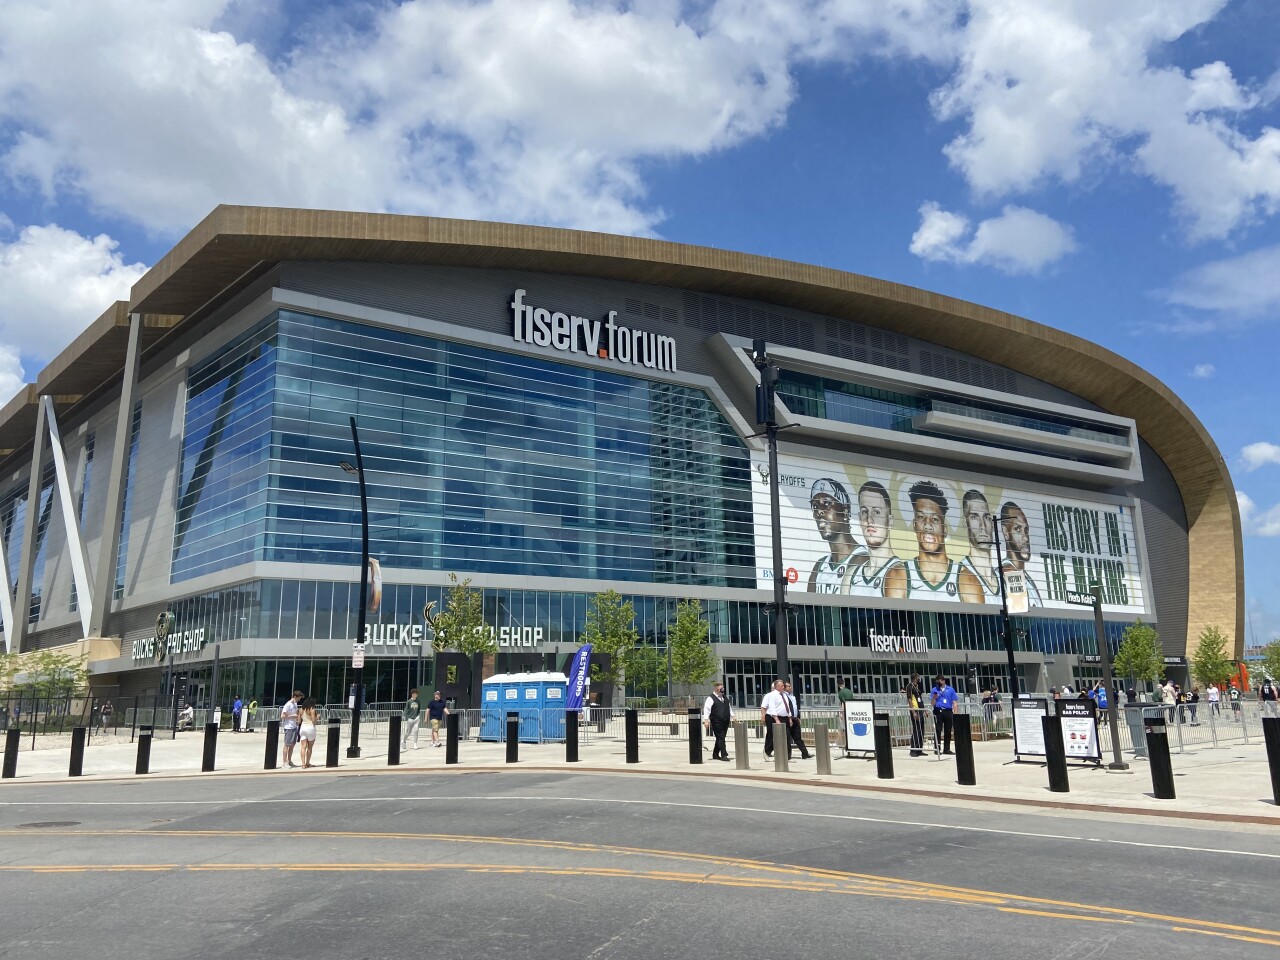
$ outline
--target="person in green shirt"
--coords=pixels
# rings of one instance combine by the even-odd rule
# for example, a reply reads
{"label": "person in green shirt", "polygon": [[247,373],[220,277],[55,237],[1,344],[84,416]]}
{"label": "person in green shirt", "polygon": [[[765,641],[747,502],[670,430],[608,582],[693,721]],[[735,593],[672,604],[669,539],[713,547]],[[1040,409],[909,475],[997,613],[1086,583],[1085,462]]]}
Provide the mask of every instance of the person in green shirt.
{"label": "person in green shirt", "polygon": [[407,749],[409,740],[412,735],[414,743],[414,750],[418,749],[418,734],[421,718],[421,708],[418,698],[418,689],[411,689],[409,699],[405,705],[402,715],[404,723],[402,750]]}
{"label": "person in green shirt", "polygon": [[848,679],[841,677],[838,682],[837,696],[839,703],[839,718],[840,740],[841,747],[847,750],[847,740],[844,706],[844,702],[855,700],[855,694],[850,688]]}

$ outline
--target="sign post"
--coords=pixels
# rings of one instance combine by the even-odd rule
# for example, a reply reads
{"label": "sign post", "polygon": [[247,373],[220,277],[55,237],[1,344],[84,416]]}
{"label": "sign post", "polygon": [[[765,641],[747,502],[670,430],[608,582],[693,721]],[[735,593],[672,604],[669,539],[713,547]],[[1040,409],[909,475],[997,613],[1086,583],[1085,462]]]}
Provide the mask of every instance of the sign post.
{"label": "sign post", "polygon": [[1128,764],[1123,761],[1119,738],[1118,703],[1118,692],[1115,688],[1110,653],[1106,638],[1102,608],[1101,585],[1095,581],[1090,583],[1090,590],[1086,593],[1068,593],[1067,598],[1070,603],[1092,607],[1094,614],[1094,629],[1103,682],[1107,698],[1107,719],[1114,759],[1106,767],[1111,770],[1124,771],[1129,769]]}
{"label": "sign post", "polygon": [[353,643],[352,665],[352,669],[363,668],[365,660],[365,644],[358,642]]}

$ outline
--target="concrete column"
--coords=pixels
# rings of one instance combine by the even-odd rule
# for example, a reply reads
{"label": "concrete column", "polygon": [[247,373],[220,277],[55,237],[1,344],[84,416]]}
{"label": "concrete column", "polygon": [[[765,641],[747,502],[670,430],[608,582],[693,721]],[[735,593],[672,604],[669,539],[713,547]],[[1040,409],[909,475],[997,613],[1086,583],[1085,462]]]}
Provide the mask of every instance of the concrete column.
{"label": "concrete column", "polygon": [[79,524],[79,518],[52,397],[46,395],[39,398],[47,423],[49,444],[53,455],[56,487],[64,523],[68,553],[71,564],[83,634],[87,639],[90,620],[95,602],[87,576],[86,560]]}
{"label": "concrete column", "polygon": [[88,630],[89,637],[106,637],[114,593],[114,586],[127,472],[133,410],[137,385],[142,319],[140,314],[131,314],[127,352],[122,378],[116,428],[113,446],[99,556],[93,580],[92,596],[95,600]]}

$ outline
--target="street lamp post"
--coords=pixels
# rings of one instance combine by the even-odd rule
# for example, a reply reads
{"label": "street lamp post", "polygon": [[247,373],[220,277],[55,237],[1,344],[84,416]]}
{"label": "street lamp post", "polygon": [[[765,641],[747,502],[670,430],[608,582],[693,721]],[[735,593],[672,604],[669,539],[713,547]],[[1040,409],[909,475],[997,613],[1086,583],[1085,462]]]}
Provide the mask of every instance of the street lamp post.
{"label": "street lamp post", "polygon": [[1108,765],[1109,769],[1121,771],[1129,769],[1128,764],[1123,761],[1119,738],[1118,711],[1118,691],[1114,689],[1114,681],[1111,658],[1105,630],[1102,606],[1102,589],[1100,583],[1092,582],[1090,588],[1093,604],[1095,633],[1101,670],[1108,701],[1107,716],[1112,745],[1113,759]]}
{"label": "street lamp post", "polygon": [[[345,473],[357,475],[360,495],[362,536],[360,602],[356,643],[362,652],[366,634],[369,566],[369,531],[366,481],[356,419],[351,415],[350,424],[356,460],[354,468],[348,461],[342,461],[338,464]],[[358,660],[360,665],[353,668],[355,693],[353,705],[350,743],[346,754],[348,759],[360,758],[361,752],[359,738],[360,720],[363,695],[363,655]]]}
{"label": "street lamp post", "polygon": [[756,389],[756,422],[766,426],[769,470],[774,607],[775,617],[774,628],[778,679],[789,680],[788,639],[788,612],[786,598],[786,579],[783,563],[781,538],[779,473],[777,444],[776,389],[778,378],[778,368],[767,355],[766,340],[756,338],[753,342],[752,357],[753,363],[760,372],[760,383]]}
{"label": "street lamp post", "polygon": [[1009,517],[995,519],[994,540],[997,558],[997,571],[1001,602],[1002,630],[1007,657],[1011,701],[1018,698],[1020,690],[1019,677],[1015,659],[1013,637],[1006,593],[1001,546],[1001,525],[1015,518]]}

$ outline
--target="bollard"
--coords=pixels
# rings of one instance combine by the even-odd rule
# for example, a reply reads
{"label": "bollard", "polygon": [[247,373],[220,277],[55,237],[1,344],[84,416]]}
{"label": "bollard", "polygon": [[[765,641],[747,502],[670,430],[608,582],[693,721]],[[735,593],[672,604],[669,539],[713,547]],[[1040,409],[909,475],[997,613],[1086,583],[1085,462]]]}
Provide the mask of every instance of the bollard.
{"label": "bollard", "polygon": [[1169,751],[1166,723],[1164,717],[1144,717],[1143,724],[1153,786],[1153,796],[1157,799],[1176,799],[1173,775]]}
{"label": "bollard", "polygon": [[5,779],[11,779],[16,777],[16,769],[21,736],[21,732],[16,726],[6,731],[5,745],[2,776],[0,778]]}
{"label": "bollard", "polygon": [[218,724],[210,722],[205,724],[204,733],[202,764],[202,772],[211,772],[215,770],[217,738],[218,734]]}
{"label": "bollard", "polygon": [[328,725],[328,730],[326,748],[326,767],[335,768],[339,766],[339,755],[341,736],[341,725],[339,720],[331,719]]}
{"label": "bollard", "polygon": [[579,750],[578,735],[580,712],[573,710],[566,710],[565,722],[566,736],[566,763],[576,763],[579,759]]}
{"label": "bollard", "polygon": [[507,712],[506,717],[506,763],[518,763],[519,741],[519,712]]}
{"label": "bollard", "polygon": [[1273,794],[1273,802],[1280,807],[1280,717],[1263,717],[1262,723],[1266,750]]}
{"label": "bollard", "polygon": [[690,707],[688,711],[688,738],[689,760],[690,764],[703,764],[703,758],[701,712],[697,707]]}
{"label": "bollard", "polygon": [[638,713],[636,709],[626,709],[625,714],[626,763],[639,763],[638,738]]}
{"label": "bollard", "polygon": [[145,726],[140,728],[137,741],[138,746],[135,770],[136,775],[144,775],[149,773],[149,765],[153,728]]}
{"label": "bollard", "polygon": [[266,728],[264,770],[270,770],[276,769],[279,755],[279,741],[280,719],[267,720]]}
{"label": "bollard", "polygon": [[78,777],[82,775],[84,753],[86,740],[87,728],[83,726],[75,726],[72,732],[71,750],[68,777]]}
{"label": "bollard", "polygon": [[400,765],[401,749],[401,730],[402,716],[392,714],[389,718],[388,766]]}
{"label": "bollard", "polygon": [[743,721],[734,721],[732,725],[734,733],[735,765],[737,770],[745,770],[750,769],[749,762],[749,737],[747,723]]}
{"label": "bollard", "polygon": [[972,742],[971,719],[968,714],[956,713],[953,718],[954,729],[953,733],[957,772],[957,784],[971,786],[976,785],[976,777]]}
{"label": "bollard", "polygon": [[829,738],[829,728],[823,723],[819,723],[814,727],[816,766],[816,773],[828,775],[832,774],[831,763],[831,756]]}
{"label": "bollard", "polygon": [[874,733],[875,751],[877,766],[877,778],[882,779],[894,779],[894,770],[889,713],[874,713]]}
{"label": "bollard", "polygon": [[1061,729],[1061,717],[1056,714],[1041,717],[1046,754],[1046,764],[1048,775],[1049,788],[1051,792],[1065,793],[1070,791],[1065,751]]}
{"label": "bollard", "polygon": [[445,761],[446,765],[457,765],[459,756],[459,714],[452,712],[448,712],[445,719],[446,731],[446,752]]}
{"label": "bollard", "polygon": [[787,737],[787,724],[783,722],[776,722],[773,729],[774,765],[775,772],[789,772],[789,751],[790,743]]}

